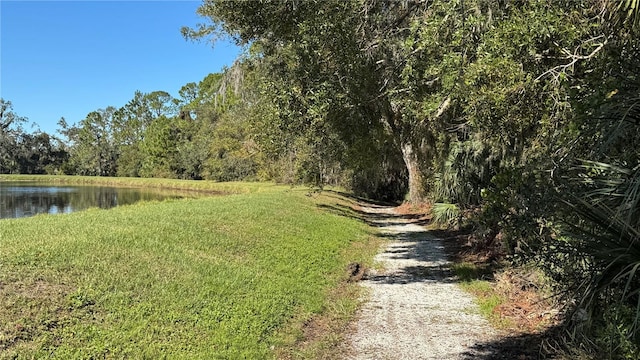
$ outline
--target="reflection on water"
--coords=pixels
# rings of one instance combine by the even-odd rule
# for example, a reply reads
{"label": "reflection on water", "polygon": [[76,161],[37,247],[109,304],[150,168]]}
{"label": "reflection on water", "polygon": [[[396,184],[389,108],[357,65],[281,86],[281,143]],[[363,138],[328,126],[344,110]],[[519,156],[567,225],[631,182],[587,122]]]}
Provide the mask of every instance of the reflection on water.
{"label": "reflection on water", "polygon": [[62,186],[39,183],[15,182],[0,182],[0,219],[26,217],[44,213],[51,214],[69,213],[93,207],[106,208],[130,204],[144,200],[161,200],[169,198],[179,198],[183,196],[173,193],[166,193],[141,189],[119,188],[95,186]]}

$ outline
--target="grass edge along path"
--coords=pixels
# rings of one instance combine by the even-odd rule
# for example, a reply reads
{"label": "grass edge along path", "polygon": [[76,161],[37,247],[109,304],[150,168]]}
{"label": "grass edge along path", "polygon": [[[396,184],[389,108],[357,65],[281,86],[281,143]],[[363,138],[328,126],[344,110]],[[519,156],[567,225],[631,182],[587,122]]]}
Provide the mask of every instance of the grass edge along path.
{"label": "grass edge along path", "polygon": [[351,262],[369,263],[377,249],[377,241],[365,224],[355,219],[332,213],[326,209],[348,207],[348,200],[334,195],[306,196],[308,190],[268,185],[256,185],[241,195],[143,203],[106,210],[97,209],[65,215],[47,215],[0,221],[0,358],[200,358],[215,359],[234,358],[315,357],[329,349],[339,336],[334,328],[309,342],[309,325],[326,319],[347,321],[357,305],[356,285],[347,284],[346,265]]}

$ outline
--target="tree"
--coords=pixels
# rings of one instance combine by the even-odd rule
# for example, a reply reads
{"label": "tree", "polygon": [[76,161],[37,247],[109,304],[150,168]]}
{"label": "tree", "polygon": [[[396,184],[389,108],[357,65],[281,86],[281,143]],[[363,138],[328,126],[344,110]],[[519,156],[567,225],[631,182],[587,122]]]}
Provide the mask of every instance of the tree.
{"label": "tree", "polygon": [[26,122],[25,118],[21,117],[14,113],[11,102],[0,98],[0,173],[12,173],[18,171],[18,165],[16,159],[17,140],[22,133],[21,125]]}
{"label": "tree", "polygon": [[45,132],[26,133],[22,126],[28,119],[17,115],[13,110],[11,102],[0,98],[0,173],[11,173],[32,174],[55,173],[59,172],[68,155],[62,143]]}
{"label": "tree", "polygon": [[241,44],[251,44],[246,60],[259,90],[249,112],[254,134],[266,156],[291,165],[278,167],[281,173],[303,174],[297,180],[323,179],[329,163],[355,172],[351,182],[360,186],[368,180],[400,182],[397,173],[408,183],[410,200],[416,201],[428,194],[445,209],[468,210],[477,231],[473,239],[514,255],[513,259],[540,265],[568,297],[569,311],[587,310],[589,323],[566,322],[573,334],[581,333],[609,356],[636,358],[640,352],[640,309],[638,239],[640,155],[638,133],[638,22],[640,11],[637,1],[488,1],[484,0],[422,1],[261,1],[253,3],[205,0],[197,11],[211,23],[182,31],[189,39],[231,37]]}
{"label": "tree", "polygon": [[139,176],[141,171],[143,154],[140,147],[150,126],[161,117],[173,117],[176,113],[176,102],[169,93],[162,91],[156,91],[146,94],[136,90],[133,98],[127,104],[116,111],[113,115],[113,132],[114,144],[117,149],[117,172],[118,176],[130,176],[134,177]]}
{"label": "tree", "polygon": [[154,119],[164,115],[169,117],[175,115],[175,111],[172,100],[173,100],[172,96],[168,93],[164,91],[155,91],[145,95],[145,98],[147,101],[149,109],[153,115]]}
{"label": "tree", "polygon": [[153,113],[150,106],[148,97],[140,91],[136,91],[132,99],[114,114],[114,140],[118,149],[117,172],[118,176],[128,176],[135,177],[139,176],[141,165],[141,161],[140,144],[144,137],[145,132],[154,119]]}
{"label": "tree", "polygon": [[16,145],[16,161],[18,168],[18,172],[22,174],[56,174],[62,172],[63,164],[68,158],[68,154],[65,149],[63,144],[57,139],[53,138],[48,134],[43,132],[39,132],[34,134],[22,134]]}
{"label": "tree", "polygon": [[145,138],[140,145],[142,163],[140,171],[140,176],[147,177],[158,177],[173,178],[177,176],[176,172],[177,156],[177,147],[179,139],[179,130],[173,119],[161,116],[152,122],[145,134]]}
{"label": "tree", "polygon": [[0,131],[6,133],[12,130],[17,131],[21,129],[21,125],[26,122],[26,118],[18,116],[14,113],[13,108],[11,101],[7,101],[0,97]]}
{"label": "tree", "polygon": [[[416,120],[404,114],[393,99],[396,69],[403,58],[391,48],[382,46],[386,41],[397,45],[398,36],[408,19],[407,12],[412,15],[419,5],[415,4],[406,9],[399,3],[389,3],[387,7],[366,3],[334,1],[311,2],[281,1],[264,1],[258,5],[239,2],[207,1],[197,11],[212,20],[211,26],[195,30],[183,29],[186,36],[196,39],[224,30],[242,44],[251,42],[260,51],[264,70],[273,80],[267,85],[279,107],[279,117],[285,127],[302,131],[311,124],[324,122],[347,143],[355,142],[358,137],[366,138],[373,134],[391,137],[396,145],[396,151],[402,152],[409,175],[410,198],[415,201],[423,197],[424,185],[421,180],[422,167],[417,155],[419,138],[410,124]],[[378,128],[385,128],[386,134],[379,132]]]}
{"label": "tree", "polygon": [[115,176],[117,173],[117,149],[115,145],[113,133],[114,127],[114,116],[117,110],[113,107],[108,107],[90,113],[80,122],[78,126],[63,129],[64,133],[68,134],[73,144],[70,154],[70,161],[77,174],[83,175],[100,176]]}

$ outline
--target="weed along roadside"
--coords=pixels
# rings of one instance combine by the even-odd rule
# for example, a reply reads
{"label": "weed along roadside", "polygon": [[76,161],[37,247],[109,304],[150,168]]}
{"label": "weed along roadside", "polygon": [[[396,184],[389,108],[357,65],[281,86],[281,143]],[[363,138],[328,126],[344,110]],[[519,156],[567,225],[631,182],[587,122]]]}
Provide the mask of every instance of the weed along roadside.
{"label": "weed along roadside", "polygon": [[[317,358],[339,341],[338,329],[353,315],[359,296],[356,284],[349,283],[345,270],[351,262],[369,265],[378,247],[378,241],[362,221],[330,212],[331,208],[349,208],[349,200],[333,193],[307,197],[308,189],[276,186],[269,184],[224,184],[204,183],[207,189],[236,193],[236,195],[142,203],[105,210],[94,209],[65,215],[42,215],[23,219],[1,220],[0,232],[0,359],[25,358],[184,358],[188,359],[243,358],[257,359],[290,357],[301,353]],[[312,324],[324,330],[311,337],[309,332]]]}

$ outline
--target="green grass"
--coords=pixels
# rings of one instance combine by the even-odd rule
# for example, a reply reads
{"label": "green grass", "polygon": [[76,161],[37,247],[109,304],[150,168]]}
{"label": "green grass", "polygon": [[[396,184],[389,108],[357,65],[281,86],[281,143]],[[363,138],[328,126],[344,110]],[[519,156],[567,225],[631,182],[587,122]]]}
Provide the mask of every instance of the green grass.
{"label": "green grass", "polygon": [[487,275],[488,270],[472,263],[466,262],[461,262],[452,264],[452,269],[456,275],[460,282],[460,287],[465,291],[473,295],[475,301],[478,306],[481,315],[490,321],[493,326],[499,329],[505,329],[512,325],[510,321],[501,317],[495,311],[496,308],[505,303],[507,299],[494,291],[494,283],[483,278]]}
{"label": "green grass", "polygon": [[492,285],[490,282],[482,280],[473,280],[468,282],[463,282],[461,286],[466,291],[475,295],[476,295],[476,301],[479,307],[480,313],[487,318],[491,319],[491,318],[495,317],[494,309],[505,301],[502,298],[494,293]]}
{"label": "green grass", "polygon": [[[191,189],[245,192],[241,195],[150,202],[104,210],[95,209],[71,214],[0,221],[0,358],[115,358],[258,359],[275,357],[279,348],[294,353],[304,324],[315,317],[348,317],[354,312],[357,295],[351,290],[343,292],[335,290],[344,287],[346,265],[352,261],[369,262],[378,247],[362,222],[322,210],[318,205],[347,200],[327,197],[313,198],[305,195],[307,190],[264,184],[226,184],[168,181]],[[142,183],[159,185],[165,180],[143,179]],[[119,186],[129,181],[138,184],[137,180],[125,179]]]}

